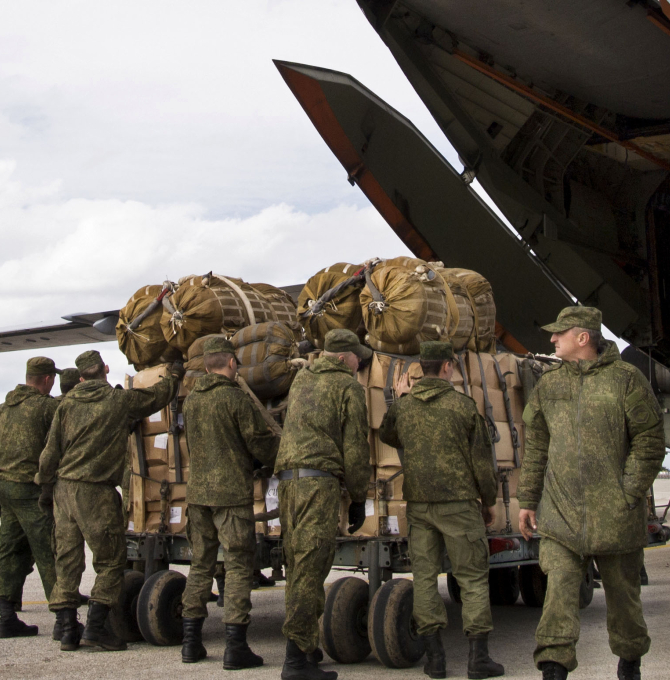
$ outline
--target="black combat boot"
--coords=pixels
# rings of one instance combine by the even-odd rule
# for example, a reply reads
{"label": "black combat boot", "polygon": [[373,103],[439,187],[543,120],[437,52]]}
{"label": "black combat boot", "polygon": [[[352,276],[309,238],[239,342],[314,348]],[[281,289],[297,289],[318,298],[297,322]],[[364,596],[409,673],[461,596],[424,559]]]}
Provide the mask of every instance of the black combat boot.
{"label": "black combat boot", "polygon": [[73,608],[60,610],[56,613],[61,615],[62,633],[60,640],[60,647],[61,651],[74,651],[79,648],[84,626],[78,621],[77,610]]}
{"label": "black combat boot", "polygon": [[470,648],[468,662],[468,678],[471,680],[477,680],[504,675],[504,667],[491,659],[488,650],[488,632],[483,634],[471,635],[468,636]]}
{"label": "black combat boot", "polygon": [[559,663],[550,661],[540,664],[542,672],[542,680],[567,680],[568,670]]}
{"label": "black combat boot", "polygon": [[334,671],[324,671],[319,668],[315,662],[310,660],[308,655],[300,649],[296,643],[289,639],[287,642],[286,655],[281,674],[282,680],[337,680],[338,674]]}
{"label": "black combat boot", "polygon": [[424,636],[426,647],[426,655],[427,659],[424,665],[424,673],[431,678],[446,678],[446,658],[441,635],[439,628],[434,634]]}
{"label": "black combat boot", "polygon": [[89,604],[87,621],[81,639],[81,645],[89,647],[100,647],[105,650],[110,651],[122,651],[127,649],[126,642],[117,637],[106,628],[105,624],[110,610],[110,606],[90,600]]}
{"label": "black combat boot", "polygon": [[0,598],[0,638],[6,638],[36,636],[38,633],[38,626],[26,624],[17,617],[14,603],[4,598]]}
{"label": "black combat boot", "polygon": [[204,621],[204,617],[198,618],[183,618],[183,644],[181,653],[183,663],[194,663],[206,658],[207,652],[202,643],[202,629]]}
{"label": "black combat boot", "polygon": [[640,667],[641,661],[639,658],[631,661],[620,658],[619,661],[617,675],[618,680],[641,680],[641,671]]}
{"label": "black combat boot", "polygon": [[64,610],[58,610],[55,614],[55,622],[54,627],[52,633],[52,639],[55,641],[60,641],[63,635],[63,622]]}
{"label": "black combat boot", "polygon": [[248,624],[225,624],[226,648],[224,654],[223,666],[224,670],[237,670],[258,667],[263,665],[263,658],[253,653],[247,642],[246,636]]}
{"label": "black combat boot", "polygon": [[306,654],[307,660],[315,665],[318,665],[318,663],[322,662],[324,658],[324,654],[322,650],[318,646],[314,651]]}
{"label": "black combat boot", "polygon": [[225,578],[225,574],[224,576],[216,577],[216,581],[218,590],[217,607],[224,607],[224,600]]}
{"label": "black combat boot", "polygon": [[263,587],[271,587],[276,585],[276,581],[274,579],[266,577],[260,570],[254,572],[253,579],[252,589],[257,589]]}

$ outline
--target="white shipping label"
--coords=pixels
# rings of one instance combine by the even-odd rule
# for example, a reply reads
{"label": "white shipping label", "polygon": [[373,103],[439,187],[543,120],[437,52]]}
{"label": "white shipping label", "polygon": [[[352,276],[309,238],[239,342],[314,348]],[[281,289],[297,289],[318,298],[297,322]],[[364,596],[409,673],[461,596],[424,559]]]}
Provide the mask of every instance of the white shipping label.
{"label": "white shipping label", "polygon": [[269,520],[267,523],[269,527],[280,527],[280,521],[277,517],[277,519]]}
{"label": "white shipping label", "polygon": [[170,515],[169,524],[177,524],[181,522],[182,518],[182,507],[170,507]]}
{"label": "white shipping label", "polygon": [[168,443],[168,433],[163,433],[165,434],[160,434],[155,436],[154,441],[154,447],[160,449],[167,449]]}
{"label": "white shipping label", "polygon": [[160,422],[162,419],[162,412],[160,411],[155,413],[154,413],[149,416],[149,422]]}
{"label": "white shipping label", "polygon": [[134,523],[133,521],[129,521],[128,526],[128,531],[134,531]]}
{"label": "white shipping label", "polygon": [[372,499],[366,499],[365,504],[365,513],[366,517],[373,516],[374,516],[375,512],[374,505],[374,500]]}
{"label": "white shipping label", "polygon": [[399,535],[400,531],[399,529],[398,516],[388,516],[387,521],[388,534],[393,535]]}
{"label": "white shipping label", "polygon": [[[268,486],[265,498],[267,512],[278,508],[278,484],[279,480],[275,477],[271,477],[268,481]],[[268,523],[272,526],[279,526],[279,520],[276,519],[277,524],[272,524],[270,523],[276,521],[272,520]]]}

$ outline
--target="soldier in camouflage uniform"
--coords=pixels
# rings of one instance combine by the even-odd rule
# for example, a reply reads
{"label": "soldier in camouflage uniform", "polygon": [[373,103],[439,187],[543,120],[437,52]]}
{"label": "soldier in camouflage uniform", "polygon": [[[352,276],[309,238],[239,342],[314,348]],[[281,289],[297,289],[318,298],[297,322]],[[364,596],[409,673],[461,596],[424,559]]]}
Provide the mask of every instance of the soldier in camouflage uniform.
{"label": "soldier in camouflage uniform", "polygon": [[312,367],[300,370],[291,388],[285,424],[275,470],[279,480],[278,492],[283,544],[287,565],[285,600],[286,616],[283,632],[288,639],[285,660],[281,676],[283,680],[334,680],[338,673],[321,671],[316,665],[323,655],[317,647],[319,639],[318,621],[324,609],[324,582],[331,568],[334,557],[341,499],[340,480],[344,481],[352,501],[349,511],[350,534],[359,529],[365,520],[365,500],[370,476],[367,414],[364,389],[355,378],[360,359],[368,359],[372,353],[370,349],[361,345],[355,333],[343,329],[329,331],[325,339],[325,351]]}
{"label": "soldier in camouflage uniform", "polygon": [[179,379],[183,376],[183,365],[173,364],[172,374],[151,388],[126,390],[112,387],[107,381],[108,368],[97,351],[91,350],[79,355],[75,362],[83,380],[66,395],[56,412],[46,445],[40,457],[37,483],[53,486],[57,580],[49,599],[49,610],[60,613],[63,623],[61,650],[69,652],[78,648],[80,640],[76,609],[80,605],[78,590],[85,565],[84,541],[92,551],[96,579],[91,594],[86,625],[80,644],[111,650],[125,649],[127,644],[106,630],[105,624],[110,608],[118,603],[121,595],[126,557],[125,531],[120,498],[115,487],[121,483],[125,465],[130,420],[147,417],[169,404],[177,392]]}
{"label": "soldier in camouflage uniform", "polygon": [[471,398],[456,391],[449,381],[453,373],[453,348],[450,342],[423,342],[420,348],[420,361],[424,377],[410,388],[409,394],[394,402],[385,416],[379,432],[380,440],[403,451],[403,497],[407,502],[407,518],[409,526],[409,548],[414,580],[414,598],[413,613],[418,633],[426,638],[427,660],[423,671],[432,678],[446,678],[446,659],[440,631],[447,626],[446,610],[438,589],[437,578],[441,571],[445,548],[461,591],[463,627],[469,641],[468,678],[486,678],[504,675],[504,668],[490,659],[488,652],[488,636],[492,628],[488,581],[489,557],[486,525],[493,524],[497,490],[497,483],[489,437],[484,422]]}
{"label": "soldier in camouflage uniform", "polygon": [[60,385],[61,395],[55,398],[58,402],[62,401],[66,394],[80,382],[80,374],[77,368],[65,368],[60,375]]}
{"label": "soldier in camouflage uniform", "polygon": [[236,383],[237,361],[232,343],[221,337],[212,337],[204,343],[204,360],[207,374],[197,380],[194,389],[184,402],[184,423],[191,459],[186,498],[188,505],[187,535],[193,552],[186,587],[182,598],[184,635],[181,660],[186,663],[196,662],[206,657],[206,651],[202,643],[202,626],[207,613],[219,544],[223,547],[225,565],[224,618],[227,644],[224,656],[224,670],[234,670],[261,666],[264,661],[250,650],[246,638],[250,617],[255,546],[255,526],[253,508],[253,464],[255,458],[268,466],[274,464],[280,439],[271,432],[251,399]]}
{"label": "soldier in camouflage uniform", "polygon": [[568,307],[561,312],[556,323],[545,326],[563,363],[550,367],[540,379],[524,411],[526,442],[518,493],[521,531],[529,539],[536,528],[542,537],[540,545],[540,567],[549,576],[543,614],[536,633],[537,646],[534,657],[546,680],[564,680],[577,665],[576,646],[579,635],[579,589],[590,560],[595,558],[605,591],[611,652],[620,657],[618,672],[619,680],[639,680],[641,658],[651,646],[640,602],[640,572],[643,562],[643,547],[647,544],[645,495],[660,470],[664,456],[664,436],[660,409],[647,380],[637,368],[621,360],[615,343],[601,340],[601,311],[588,307]]}
{"label": "soldier in camouflage uniform", "polygon": [[0,505],[2,509],[2,520],[0,524],[0,638],[37,635],[39,627],[26,625],[16,617],[15,608],[19,604],[26,575],[32,571],[33,560],[36,560],[46,597],[50,595],[56,579],[53,554],[51,546],[52,516],[40,507],[41,489],[34,481],[40,455],[58,405],[57,401],[49,395],[54,383],[56,374],[61,372],[50,358],[34,357],[27,361],[26,383],[9,392],[4,403],[0,407]]}

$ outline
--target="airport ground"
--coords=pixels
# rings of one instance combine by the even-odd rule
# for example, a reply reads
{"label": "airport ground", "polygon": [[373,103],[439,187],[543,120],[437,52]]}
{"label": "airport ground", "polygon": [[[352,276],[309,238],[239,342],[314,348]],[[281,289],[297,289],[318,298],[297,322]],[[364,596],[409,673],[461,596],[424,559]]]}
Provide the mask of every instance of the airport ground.
{"label": "airport ground", "polygon": [[[253,592],[253,622],[248,633],[252,648],[265,658],[265,667],[251,671],[223,672],[222,667],[224,644],[221,611],[213,602],[209,606],[209,616],[204,627],[204,639],[209,655],[205,661],[187,666],[180,662],[180,647],[155,647],[145,643],[130,644],[127,652],[106,652],[81,648],[78,652],[60,652],[58,644],[50,639],[54,618],[48,611],[39,579],[33,572],[26,583],[24,611],[21,616],[27,623],[39,625],[40,633],[37,637],[0,641],[0,679],[15,680],[61,679],[86,680],[120,679],[149,680],[184,677],[199,679],[228,677],[240,680],[279,678],[285,645],[281,632],[283,617],[283,584]],[[646,563],[650,585],[641,589],[645,612],[653,647],[643,662],[643,680],[666,680],[670,675],[670,649],[667,644],[670,606],[670,546],[646,550]],[[492,656],[506,666],[506,678],[540,678],[532,663],[535,628],[541,612],[524,606],[520,600],[514,607],[494,607],[493,613],[495,629],[490,644]],[[616,661],[608,647],[605,620],[606,613],[604,593],[601,587],[595,591],[593,601],[582,613],[582,629],[578,652],[580,667],[570,676],[571,680],[603,680],[616,678]],[[446,578],[440,577],[440,588],[446,603],[450,622],[445,638],[448,657],[448,677],[466,679],[467,643],[460,629],[461,621],[459,607],[451,602],[447,593]],[[323,668],[339,670],[341,680],[356,680],[424,678],[421,664],[409,669],[386,669],[371,656],[365,662],[356,665],[342,666],[326,660]],[[657,504],[667,503],[670,497],[670,479],[656,482]],[[84,575],[81,592],[90,593],[95,573],[89,566]],[[332,571],[329,582],[347,574]]]}

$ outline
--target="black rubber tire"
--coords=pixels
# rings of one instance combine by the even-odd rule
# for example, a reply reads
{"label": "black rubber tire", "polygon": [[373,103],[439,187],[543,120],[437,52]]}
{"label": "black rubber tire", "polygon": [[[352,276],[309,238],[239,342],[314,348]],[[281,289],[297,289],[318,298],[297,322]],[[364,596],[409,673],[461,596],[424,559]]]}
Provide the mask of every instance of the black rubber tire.
{"label": "black rubber tire", "polygon": [[381,664],[390,668],[408,668],[415,664],[423,657],[425,650],[424,640],[417,633],[412,614],[413,602],[413,582],[407,579],[394,579],[385,583],[375,594],[370,605],[368,616],[368,635],[372,651]]}
{"label": "black rubber tire", "polygon": [[341,664],[358,663],[366,659],[370,653],[371,648],[368,636],[367,620],[369,600],[369,587],[367,581],[354,577],[347,577],[335,581],[329,588],[325,602],[324,613],[320,623],[321,638],[324,651],[334,660]]}
{"label": "black rubber tire", "polygon": [[587,608],[592,601],[594,590],[594,584],[595,580],[593,571],[594,567],[593,560],[590,560],[583,580],[580,587],[579,602],[579,608],[582,609]]}
{"label": "black rubber tire", "polygon": [[162,570],[152,575],[144,584],[140,592],[137,604],[137,618],[140,630],[145,640],[150,643],[157,646],[167,646],[181,644],[183,636],[181,609],[182,611],[181,599],[186,583],[186,577],[179,572],[168,570]]}
{"label": "black rubber tire", "polygon": [[503,567],[499,568],[490,569],[489,574],[489,593],[491,604],[495,606],[513,606],[517,601],[520,593],[519,572],[518,567]]}
{"label": "black rubber tire", "polygon": [[460,587],[455,577],[451,573],[447,573],[447,586],[450,597],[453,603],[458,604],[462,604],[461,592]]}
{"label": "black rubber tire", "polygon": [[545,599],[547,587],[547,576],[543,573],[538,564],[522,565],[519,570],[519,580],[521,596],[523,601],[526,606],[537,608],[542,607]]}
{"label": "black rubber tire", "polygon": [[107,626],[112,633],[126,642],[136,642],[144,640],[138,624],[137,615],[137,608],[139,595],[144,583],[144,574],[127,568],[124,573],[124,587],[119,606],[112,609],[107,620]]}

